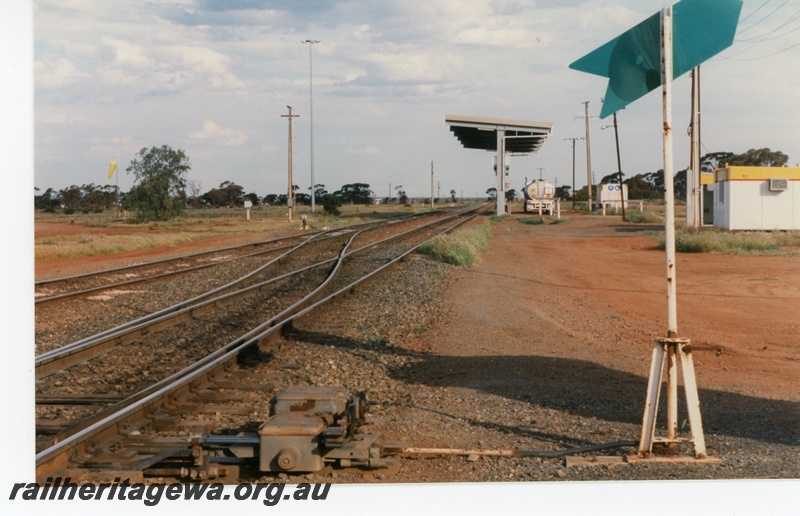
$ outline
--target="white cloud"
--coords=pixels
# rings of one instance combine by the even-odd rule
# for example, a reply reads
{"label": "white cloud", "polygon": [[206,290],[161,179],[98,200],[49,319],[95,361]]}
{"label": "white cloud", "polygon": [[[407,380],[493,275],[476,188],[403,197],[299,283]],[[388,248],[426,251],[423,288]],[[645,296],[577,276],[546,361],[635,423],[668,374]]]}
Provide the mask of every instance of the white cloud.
{"label": "white cloud", "polygon": [[240,146],[246,143],[248,139],[246,132],[242,131],[238,131],[228,127],[223,127],[210,120],[205,120],[201,130],[190,134],[189,137],[194,140],[207,140],[214,143],[226,146]]}
{"label": "white cloud", "polygon": [[222,53],[206,47],[197,46],[178,45],[169,48],[169,52],[176,57],[181,65],[187,68],[189,72],[194,72],[200,75],[211,77],[211,86],[216,89],[241,89],[246,87],[246,83],[230,71],[228,66],[229,58]]}
{"label": "white cloud", "polygon": [[81,72],[73,62],[65,58],[59,58],[52,61],[36,61],[34,64],[34,73],[37,86],[44,88],[51,89],[60,88],[72,83],[76,82],[88,76],[88,74]]}
{"label": "white cloud", "polygon": [[149,58],[145,56],[143,48],[123,40],[109,37],[102,37],[101,42],[113,49],[115,54],[114,63],[120,66],[126,67],[141,68],[150,67],[154,64]]}

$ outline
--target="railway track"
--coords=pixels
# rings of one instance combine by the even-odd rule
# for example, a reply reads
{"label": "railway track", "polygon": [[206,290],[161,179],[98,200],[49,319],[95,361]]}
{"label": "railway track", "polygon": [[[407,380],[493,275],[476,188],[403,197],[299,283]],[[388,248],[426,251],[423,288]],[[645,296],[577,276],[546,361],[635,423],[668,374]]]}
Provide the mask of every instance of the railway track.
{"label": "railway track", "polygon": [[[239,288],[279,269],[285,256],[297,257],[299,251],[308,252],[306,243],[317,249],[332,240],[341,240],[343,234],[357,230],[367,230],[377,234],[382,226],[400,224],[414,224],[421,214],[383,221],[372,222],[289,239],[287,238],[225,249],[217,252],[200,253],[200,257],[207,263],[165,272],[162,267],[174,268],[177,263],[191,263],[192,258],[182,262],[179,258],[78,276],[46,281],[46,285],[67,284],[69,290],[47,298],[62,302],[38,304],[36,308],[36,353],[41,354],[119,326],[130,321],[152,316],[197,301],[202,296],[210,297],[219,293],[219,289]],[[267,248],[254,252],[249,252],[252,245]],[[52,323],[60,320],[71,321],[69,326]],[[119,278],[135,273],[139,278]],[[237,252],[237,256],[230,256],[231,249]]]}
{"label": "railway track", "polygon": [[[210,296],[142,321],[132,321],[102,334],[63,347],[63,351],[44,353],[37,358],[37,433],[41,450],[37,455],[37,476],[42,478],[62,469],[83,464],[83,470],[105,464],[105,470],[119,470],[138,475],[164,459],[163,455],[186,449],[186,434],[209,433],[213,427],[202,415],[223,413],[239,417],[247,415],[272,392],[270,385],[282,375],[279,371],[253,376],[247,363],[268,360],[269,343],[296,319],[340,297],[415,250],[422,243],[436,235],[451,230],[477,214],[473,213],[440,213],[432,217],[361,228],[344,230],[326,241],[340,243],[339,256],[310,259],[268,279],[260,278],[241,288]],[[96,346],[87,342],[105,342],[89,352],[82,351]],[[76,359],[74,354],[87,353]]]}
{"label": "railway track", "polygon": [[295,242],[301,242],[320,233],[315,232],[295,236],[251,243],[187,255],[72,276],[43,280],[35,283],[35,304],[39,306],[53,302],[97,293],[102,291],[155,281],[163,280],[175,275],[187,273],[211,267],[217,267],[230,262],[282,251],[293,247]]}

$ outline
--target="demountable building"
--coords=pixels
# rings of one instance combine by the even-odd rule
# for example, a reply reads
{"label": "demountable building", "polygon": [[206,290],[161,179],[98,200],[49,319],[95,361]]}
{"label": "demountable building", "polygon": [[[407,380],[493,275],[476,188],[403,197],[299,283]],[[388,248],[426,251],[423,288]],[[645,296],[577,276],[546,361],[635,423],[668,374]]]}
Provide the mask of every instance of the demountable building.
{"label": "demountable building", "polygon": [[713,199],[714,205],[714,226],[730,230],[800,230],[800,168],[730,166],[716,170],[715,175]]}

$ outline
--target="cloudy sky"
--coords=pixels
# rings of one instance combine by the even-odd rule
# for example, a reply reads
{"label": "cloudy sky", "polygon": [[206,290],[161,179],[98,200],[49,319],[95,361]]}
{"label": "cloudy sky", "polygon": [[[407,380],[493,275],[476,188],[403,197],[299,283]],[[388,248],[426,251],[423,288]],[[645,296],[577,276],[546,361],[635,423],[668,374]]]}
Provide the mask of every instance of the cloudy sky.
{"label": "cloudy sky", "polygon": [[[192,166],[189,176],[206,191],[229,179],[260,195],[286,191],[287,156],[287,105],[294,107],[294,180],[304,192],[310,185],[309,45],[300,42],[309,38],[321,40],[313,46],[313,120],[315,177],[331,191],[351,182],[366,182],[381,196],[388,195],[390,186],[402,185],[412,197],[429,193],[431,161],[443,196],[452,189],[469,198],[494,186],[491,152],[463,149],[445,125],[446,113],[553,122],[553,133],[537,155],[511,159],[511,186],[520,190],[524,177],[543,176],[560,184],[572,184],[572,145],[563,139],[584,135],[583,101],[589,101],[590,115],[599,114],[607,80],[568,69],[569,64],[659,10],[664,0],[450,0],[409,1],[262,0],[35,0],[34,7],[35,139],[35,186],[60,188],[88,183],[107,184],[108,161],[113,156],[120,158],[120,187],[127,191],[133,180],[124,170],[140,148],[165,145],[186,150]],[[734,45],[702,66],[703,150],[742,152],[754,147],[768,147],[788,153],[792,165],[800,160],[800,0],[745,0]],[[654,91],[618,114],[623,171],[633,174],[661,169],[661,97]],[[675,169],[687,167],[690,81],[688,74],[674,84]],[[592,164],[597,179],[617,170],[613,130],[600,130],[613,121],[591,118]],[[577,142],[577,187],[586,184],[584,143]]]}

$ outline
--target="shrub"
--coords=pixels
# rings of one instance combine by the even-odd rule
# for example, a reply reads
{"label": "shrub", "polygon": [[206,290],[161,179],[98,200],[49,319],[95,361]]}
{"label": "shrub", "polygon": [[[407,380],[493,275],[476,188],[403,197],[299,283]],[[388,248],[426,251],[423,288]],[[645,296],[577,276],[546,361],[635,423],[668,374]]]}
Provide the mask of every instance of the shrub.
{"label": "shrub", "polygon": [[630,210],[626,212],[625,221],[633,223],[663,223],[664,219],[657,213],[649,211],[644,211],[642,212],[638,211]]}
{"label": "shrub", "polygon": [[338,216],[341,214],[340,210],[338,209],[342,204],[342,200],[337,196],[333,194],[327,194],[322,197],[323,209],[325,212],[331,215]]}
{"label": "shrub", "polygon": [[[683,227],[676,229],[675,238],[676,251],[688,253],[733,254],[778,254],[782,246],[792,247],[797,245],[799,238],[787,238],[783,233],[757,232],[731,232],[715,228],[698,228]],[[664,249],[666,240],[662,234],[659,241],[659,248]]]}
{"label": "shrub", "polygon": [[490,236],[491,235],[487,224],[460,229],[451,234],[443,235],[437,237],[420,247],[420,252],[432,256],[437,260],[459,266],[470,267],[479,261],[483,254],[487,251]]}

